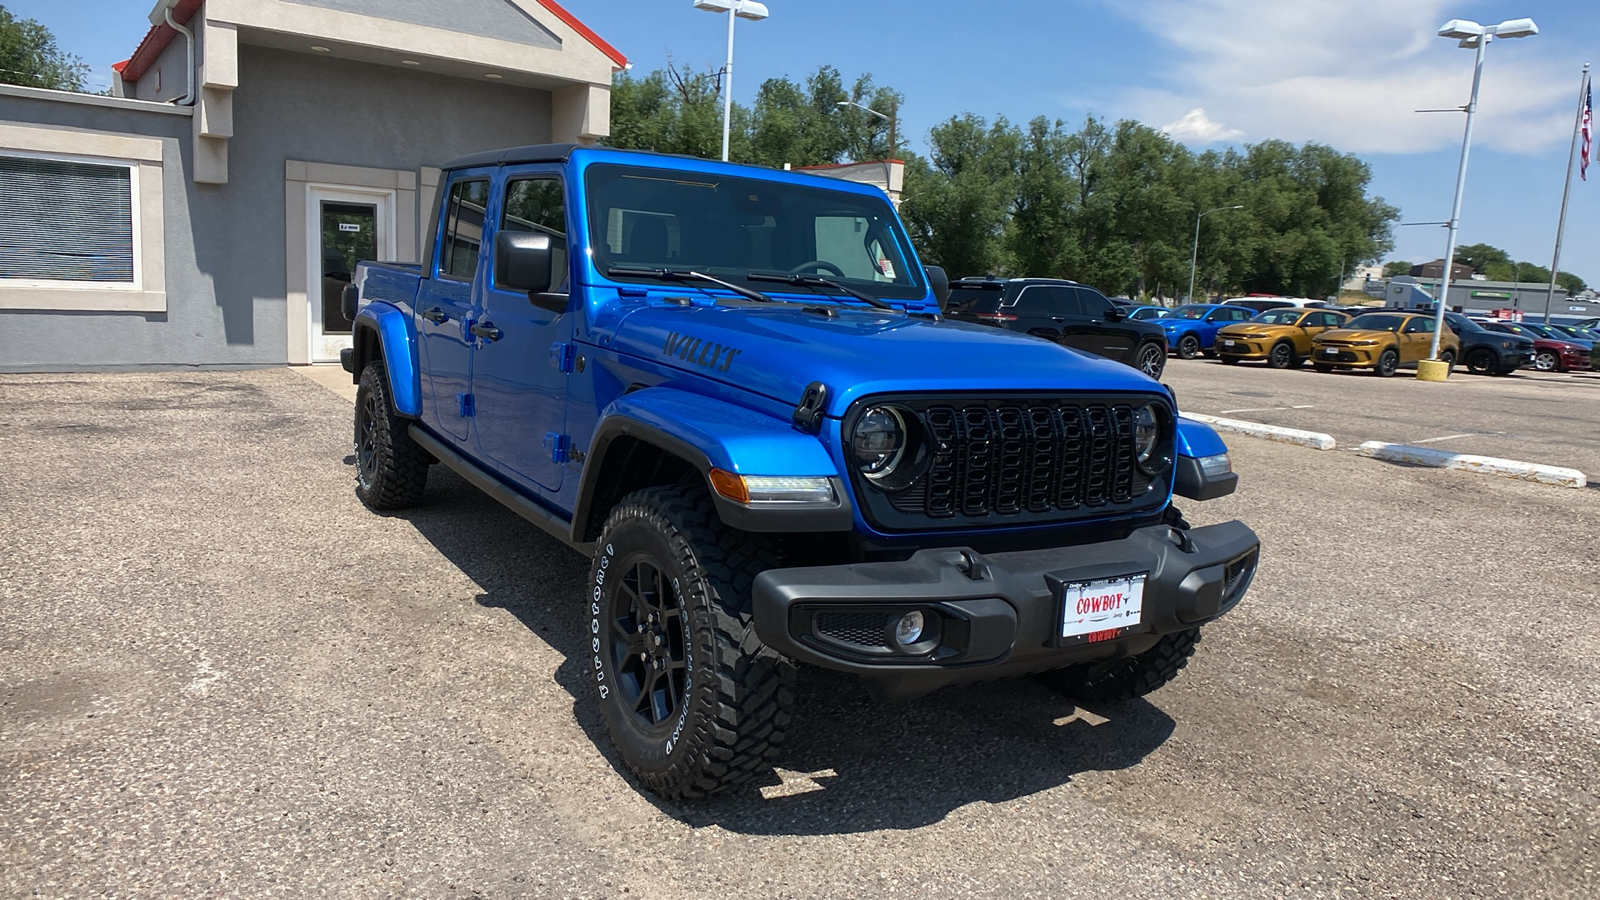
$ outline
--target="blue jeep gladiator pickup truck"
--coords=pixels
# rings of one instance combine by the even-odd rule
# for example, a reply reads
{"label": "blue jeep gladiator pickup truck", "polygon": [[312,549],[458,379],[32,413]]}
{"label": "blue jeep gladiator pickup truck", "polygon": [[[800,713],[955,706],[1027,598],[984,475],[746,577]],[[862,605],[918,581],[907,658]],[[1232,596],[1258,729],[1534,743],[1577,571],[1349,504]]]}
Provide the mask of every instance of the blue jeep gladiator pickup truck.
{"label": "blue jeep gladiator pickup truck", "polygon": [[550,144],[485,153],[448,164],[432,219],[432,248],[422,265],[361,263],[342,301],[355,337],[343,363],[359,386],[355,416],[358,497],[375,510],[421,503],[430,466],[439,462],[593,561],[579,614],[597,703],[621,757],[645,787],[668,798],[699,798],[767,774],[784,735],[797,662],[855,674],[880,698],[910,697],[956,683],[1038,672],[1073,697],[1107,702],[1141,695],[1171,681],[1192,654],[1201,627],[1238,604],[1258,568],[1259,540],[1242,522],[1192,528],[1171,504],[1174,494],[1205,501],[1235,489],[1226,449],[1212,430],[1179,416],[1171,391],[1130,367],[1019,334],[940,318],[945,273],[920,264],[889,200],[876,188],[809,175],[645,153]]}

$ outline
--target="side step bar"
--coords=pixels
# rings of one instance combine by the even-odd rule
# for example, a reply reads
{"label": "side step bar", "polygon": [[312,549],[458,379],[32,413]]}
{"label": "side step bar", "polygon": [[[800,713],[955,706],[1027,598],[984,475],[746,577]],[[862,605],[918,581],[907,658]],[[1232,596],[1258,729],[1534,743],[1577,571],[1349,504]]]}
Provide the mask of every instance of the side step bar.
{"label": "side step bar", "polygon": [[413,441],[469,482],[528,521],[538,526],[565,544],[592,558],[595,552],[595,543],[574,543],[571,539],[571,523],[529,498],[516,491],[414,422],[408,429]]}

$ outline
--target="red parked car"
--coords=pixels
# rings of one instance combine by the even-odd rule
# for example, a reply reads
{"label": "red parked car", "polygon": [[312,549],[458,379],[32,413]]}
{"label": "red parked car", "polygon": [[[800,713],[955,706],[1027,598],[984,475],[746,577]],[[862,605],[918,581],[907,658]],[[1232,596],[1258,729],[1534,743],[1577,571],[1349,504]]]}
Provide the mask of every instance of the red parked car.
{"label": "red parked car", "polygon": [[1535,343],[1535,353],[1533,366],[1536,370],[1562,372],[1590,369],[1592,364],[1590,351],[1578,344],[1546,337],[1515,322],[1497,322],[1484,322],[1484,327],[1490,330],[1519,335],[1533,339]]}

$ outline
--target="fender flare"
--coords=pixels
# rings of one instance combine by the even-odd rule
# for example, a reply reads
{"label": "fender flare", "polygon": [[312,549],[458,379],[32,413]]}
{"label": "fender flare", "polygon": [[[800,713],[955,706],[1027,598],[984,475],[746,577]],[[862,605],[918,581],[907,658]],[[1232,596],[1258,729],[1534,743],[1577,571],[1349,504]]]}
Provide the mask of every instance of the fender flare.
{"label": "fender flare", "polygon": [[[586,456],[573,520],[575,540],[590,518],[607,452],[618,438],[631,437],[682,458],[701,474],[725,524],[742,530],[762,532],[850,531],[853,527],[853,510],[847,491],[826,448],[813,436],[796,431],[789,422],[720,400],[674,388],[659,387],[639,390],[622,396],[603,409]],[[710,489],[709,471],[714,468],[745,475],[821,476],[833,479],[836,501],[832,506],[757,508],[726,499]]]}
{"label": "fender flare", "polygon": [[367,346],[362,333],[370,331],[384,361],[389,383],[390,393],[397,414],[410,418],[420,418],[420,379],[417,361],[417,345],[410,316],[393,305],[382,302],[369,302],[360,309],[352,326],[355,348],[355,375],[357,379],[375,354],[362,351]]}
{"label": "fender flare", "polygon": [[1178,420],[1174,464],[1174,494],[1202,501],[1214,499],[1234,492],[1238,482],[1238,474],[1230,471],[1219,475],[1207,475],[1198,463],[1201,458],[1229,453],[1219,434],[1207,424],[1179,416]]}

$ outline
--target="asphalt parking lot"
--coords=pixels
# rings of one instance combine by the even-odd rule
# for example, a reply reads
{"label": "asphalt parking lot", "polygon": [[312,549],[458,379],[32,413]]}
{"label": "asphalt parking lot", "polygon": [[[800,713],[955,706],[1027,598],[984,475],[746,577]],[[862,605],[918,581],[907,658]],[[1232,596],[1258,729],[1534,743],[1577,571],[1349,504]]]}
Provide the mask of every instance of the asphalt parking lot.
{"label": "asphalt parking lot", "polygon": [[[1423,469],[1228,435],[1242,490],[1218,502],[1184,505],[1197,524],[1241,517],[1263,537],[1263,571],[1242,607],[1210,629],[1187,673],[1167,689],[1124,708],[1083,710],[1031,681],[986,684],[883,707],[827,675],[804,681],[780,777],[761,791],[699,805],[660,803],[634,789],[609,752],[576,658],[586,562],[449,474],[437,470],[422,508],[392,517],[367,513],[352,494],[348,401],[287,369],[226,373],[0,376],[0,522],[0,895],[22,897],[662,897],[1593,897],[1600,893],[1600,493]],[[1408,440],[1484,431],[1449,447],[1525,458],[1535,444],[1594,474],[1596,387],[1455,376],[1445,386],[1173,361],[1167,373],[1186,409],[1234,415],[1333,432],[1344,440]],[[1554,414],[1574,430],[1564,437],[1522,441]],[[1531,398],[1545,390],[1588,411]]]}
{"label": "asphalt parking lot", "polygon": [[1342,449],[1377,440],[1575,468],[1600,481],[1600,373],[1540,373],[1525,369],[1504,377],[1471,375],[1458,367],[1444,383],[1419,382],[1413,370],[1403,370],[1388,380],[1366,372],[1319,373],[1308,367],[1275,371],[1262,364],[1225,365],[1219,361],[1200,358],[1189,360],[1170,359],[1162,380],[1176,389],[1182,410],[1332,434]]}

